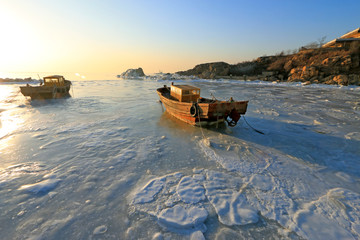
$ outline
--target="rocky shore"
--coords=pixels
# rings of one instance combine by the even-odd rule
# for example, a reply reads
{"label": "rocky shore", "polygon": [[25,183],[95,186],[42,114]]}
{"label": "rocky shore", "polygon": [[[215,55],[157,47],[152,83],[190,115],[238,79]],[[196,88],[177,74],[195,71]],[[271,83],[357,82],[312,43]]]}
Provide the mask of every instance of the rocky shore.
{"label": "rocky shore", "polygon": [[325,48],[306,49],[302,48],[298,53],[286,55],[281,53],[275,56],[270,56],[260,57],[252,61],[244,62],[236,64],[230,64],[223,62],[207,63],[198,65],[189,70],[177,72],[177,74],[189,76],[193,75],[198,77],[207,79],[228,78],[250,80],[259,80],[283,82],[302,82],[305,84],[319,83],[326,84],[351,85],[360,85],[360,42],[356,42],[349,47]]}

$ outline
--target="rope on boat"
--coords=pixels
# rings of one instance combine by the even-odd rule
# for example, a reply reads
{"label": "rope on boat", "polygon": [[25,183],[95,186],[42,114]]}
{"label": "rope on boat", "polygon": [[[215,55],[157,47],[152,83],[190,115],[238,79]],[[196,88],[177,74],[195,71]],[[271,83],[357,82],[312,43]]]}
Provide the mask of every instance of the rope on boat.
{"label": "rope on boat", "polygon": [[160,104],[162,108],[162,112],[164,112],[164,110],[163,105],[161,100],[158,100],[158,101]]}
{"label": "rope on boat", "polygon": [[213,100],[218,100],[211,91],[210,94],[212,96]]}
{"label": "rope on boat", "polygon": [[10,102],[18,96],[21,92],[21,90],[17,90],[19,91],[15,94],[17,95],[15,95],[10,99],[8,99],[5,101]]}
{"label": "rope on boat", "polygon": [[246,122],[248,126],[256,132],[261,133],[259,134],[265,135],[265,133],[261,131],[256,129],[249,124],[246,119],[244,115],[243,117],[244,121]]}
{"label": "rope on boat", "polygon": [[53,90],[53,94],[52,95],[54,99],[56,97],[56,93],[57,89],[56,84]]}
{"label": "rope on boat", "polygon": [[197,115],[199,119],[199,123],[203,138],[203,139],[207,139],[206,138],[203,131],[200,118],[200,110],[199,109],[201,108],[197,107],[196,110],[197,108]]}

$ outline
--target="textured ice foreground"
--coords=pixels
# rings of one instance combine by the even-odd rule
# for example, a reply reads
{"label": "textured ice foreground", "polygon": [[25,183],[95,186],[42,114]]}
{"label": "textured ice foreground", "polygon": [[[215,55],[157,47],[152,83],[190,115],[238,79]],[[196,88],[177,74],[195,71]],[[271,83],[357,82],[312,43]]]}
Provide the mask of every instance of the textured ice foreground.
{"label": "textured ice foreground", "polygon": [[170,82],[158,80],[130,81],[74,81],[74,98],[45,102],[39,101],[29,102],[18,94],[18,85],[1,85],[0,119],[0,230],[2,239],[261,239],[360,239],[360,147],[360,89],[355,87],[303,86],[299,84],[275,84],[258,82],[185,80],[178,83],[195,85],[201,88],[203,96],[210,96],[210,91],[219,99],[250,99],[246,120],[254,127],[266,134],[262,135],[252,130],[242,119],[236,128],[202,129],[183,124],[164,113],[154,89]]}
{"label": "textured ice foreground", "polygon": [[[152,194],[152,180],[134,196],[135,207],[140,211],[146,212],[156,217],[161,224],[170,228],[175,226],[176,230],[197,231],[195,222],[202,222],[206,220],[207,214],[201,215],[201,211],[197,208],[197,213],[189,214],[190,209],[196,206],[203,208],[214,209],[220,222],[228,226],[252,224],[257,223],[262,216],[276,221],[285,228],[295,232],[302,237],[312,239],[353,239],[360,236],[359,226],[360,220],[359,210],[360,206],[360,195],[350,190],[341,188],[332,188],[319,174],[313,167],[302,165],[296,162],[291,162],[289,158],[278,152],[266,152],[253,146],[250,153],[248,144],[226,136],[222,136],[213,140],[205,139],[198,143],[206,155],[210,156],[209,160],[214,160],[230,171],[196,170],[192,175],[174,178],[178,173],[162,177],[161,186],[162,191],[157,191],[157,195]],[[195,205],[198,201],[192,202],[180,196],[189,195],[193,192],[193,188],[182,188],[184,179],[189,182],[193,181],[197,188],[205,188],[205,197],[199,203]],[[145,201],[139,201],[137,197],[147,195],[153,202],[149,204]],[[222,149],[217,142],[227,143],[227,149]],[[259,167],[254,169],[254,160]],[[252,156],[255,152],[260,157]],[[211,145],[217,145],[217,148],[212,148]],[[153,207],[157,206],[156,212]]]}

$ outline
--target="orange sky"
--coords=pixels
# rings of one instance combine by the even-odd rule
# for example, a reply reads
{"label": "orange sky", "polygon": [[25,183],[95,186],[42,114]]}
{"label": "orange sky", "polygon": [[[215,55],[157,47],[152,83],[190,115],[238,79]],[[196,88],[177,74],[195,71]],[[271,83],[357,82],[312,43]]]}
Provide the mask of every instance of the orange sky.
{"label": "orange sky", "polygon": [[[158,0],[150,1],[138,0],[132,1],[110,0],[103,1],[69,0],[55,1],[29,0],[0,0],[0,28],[1,34],[0,55],[0,77],[34,77],[60,73],[70,80],[85,79],[112,79],[128,69],[142,67],[146,75],[158,72],[174,72],[189,69],[200,63],[219,61],[224,61],[232,64],[266,55],[271,55],[284,50],[293,50],[325,36],[330,40],[358,27],[356,19],[358,3],[351,2],[339,5],[329,3],[325,1],[314,2],[309,0],[301,1],[272,1],[258,0],[254,2],[229,0],[225,3],[221,1],[170,1]],[[336,12],[345,14],[336,18],[330,16]],[[317,5],[322,6],[322,11],[315,10]],[[298,9],[298,13],[293,11],[294,8]]]}

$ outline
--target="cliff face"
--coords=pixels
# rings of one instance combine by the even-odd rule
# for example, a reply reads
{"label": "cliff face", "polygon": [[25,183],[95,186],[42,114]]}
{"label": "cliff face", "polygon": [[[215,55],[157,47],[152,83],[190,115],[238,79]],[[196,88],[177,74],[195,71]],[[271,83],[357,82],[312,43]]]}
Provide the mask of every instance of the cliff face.
{"label": "cliff face", "polygon": [[290,55],[282,55],[265,57],[261,57],[253,61],[232,65],[222,62],[201,64],[192,69],[177,73],[181,75],[194,75],[198,77],[207,79],[212,78],[231,77],[249,79],[257,79],[271,81],[281,81],[331,84],[350,85],[360,85],[360,43],[359,41],[346,48],[323,48],[303,50],[298,53]]}

